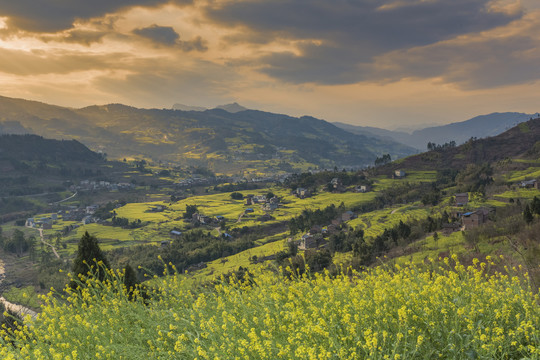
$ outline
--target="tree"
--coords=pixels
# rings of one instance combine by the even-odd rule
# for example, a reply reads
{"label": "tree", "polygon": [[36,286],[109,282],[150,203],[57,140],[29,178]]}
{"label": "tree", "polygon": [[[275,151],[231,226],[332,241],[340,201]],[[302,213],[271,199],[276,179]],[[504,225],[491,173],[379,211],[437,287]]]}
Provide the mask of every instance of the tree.
{"label": "tree", "polygon": [[[109,264],[105,256],[99,246],[97,238],[91,235],[86,231],[79,242],[77,253],[73,265],[73,271],[75,279],[80,274],[85,275],[86,276],[90,269],[90,266],[96,265],[104,267],[96,270],[96,275],[101,282],[105,277],[105,273],[104,269],[109,268]],[[76,286],[72,281],[72,287]]]}
{"label": "tree", "polygon": [[140,283],[134,270],[129,264],[127,264],[124,269],[124,282],[123,282],[130,300],[131,299],[133,295],[133,291],[135,290],[136,286],[140,284]]}
{"label": "tree", "polygon": [[232,192],[230,195],[230,197],[234,200],[242,200],[243,198],[243,194],[239,192]]}
{"label": "tree", "polygon": [[193,214],[197,213],[198,210],[197,205],[186,205],[186,211],[184,214],[184,218],[188,219],[192,218]]}
{"label": "tree", "polygon": [[524,209],[523,214],[524,219],[527,224],[531,224],[533,220],[534,219],[533,214],[530,209],[529,205],[527,204]]}

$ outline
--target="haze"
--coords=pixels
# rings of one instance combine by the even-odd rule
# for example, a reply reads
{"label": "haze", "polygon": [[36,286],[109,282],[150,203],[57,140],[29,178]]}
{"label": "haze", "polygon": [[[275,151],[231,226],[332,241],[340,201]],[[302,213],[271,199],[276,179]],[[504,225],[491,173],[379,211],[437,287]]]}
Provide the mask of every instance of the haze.
{"label": "haze", "polygon": [[130,0],[104,1],[0,0],[0,95],[23,98],[72,107],[81,107],[94,104],[121,103],[138,107],[170,108],[175,103],[208,107],[235,101],[246,107],[294,115],[311,115],[331,121],[391,128],[459,121],[484,113],[511,111],[534,113],[540,111],[540,5],[538,1],[486,0],[286,0],[199,1],[195,0]]}

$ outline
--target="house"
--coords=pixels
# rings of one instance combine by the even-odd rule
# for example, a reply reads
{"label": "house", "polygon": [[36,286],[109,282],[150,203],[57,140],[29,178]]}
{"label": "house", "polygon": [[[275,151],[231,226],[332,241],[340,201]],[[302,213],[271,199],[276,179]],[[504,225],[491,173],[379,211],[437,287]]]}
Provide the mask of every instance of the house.
{"label": "house", "polygon": [[266,196],[264,195],[257,195],[253,197],[253,203],[265,203],[266,201]]}
{"label": "house", "polygon": [[224,239],[231,240],[233,239],[233,236],[228,233],[223,233],[222,236]]}
{"label": "house", "polygon": [[89,216],[85,216],[81,221],[84,225],[89,224],[95,222],[93,217],[90,214]]}
{"label": "house", "polygon": [[25,226],[28,227],[35,227],[36,224],[34,218],[28,218],[26,221]]}
{"label": "house", "polygon": [[162,205],[158,205],[153,207],[148,211],[153,212],[163,212],[166,208],[166,207]]}
{"label": "house", "polygon": [[87,206],[85,210],[87,215],[88,214],[90,215],[94,214],[99,207],[98,205],[89,205],[91,206]]}
{"label": "house", "polygon": [[520,187],[525,188],[537,188],[538,190],[537,180],[535,179],[531,179],[533,180],[523,181],[520,183]]}
{"label": "house", "polygon": [[468,197],[468,193],[457,193],[459,194],[455,194],[455,200],[456,206],[463,206],[467,204],[469,199]]}
{"label": "house", "polygon": [[316,236],[307,234],[303,235],[299,243],[299,244],[298,248],[301,250],[305,250],[313,248],[317,248],[320,241],[322,237],[323,236],[319,234],[315,235]]}
{"label": "house", "polygon": [[265,211],[273,211],[278,208],[278,204],[276,203],[265,203],[262,208]]}
{"label": "house", "polygon": [[246,197],[245,201],[245,205],[253,205],[253,198],[251,197]]}
{"label": "house", "polygon": [[170,245],[170,241],[169,241],[163,240],[165,241],[161,241],[160,244],[161,247],[166,247]]}
{"label": "house", "polygon": [[254,212],[253,208],[246,208],[245,211],[245,213],[253,213]]}
{"label": "house", "polygon": [[219,215],[215,217],[215,220],[219,222],[223,221],[225,220],[224,216]]}
{"label": "house", "polygon": [[460,230],[461,226],[460,224],[456,223],[447,223],[442,225],[442,233],[446,235],[450,235],[452,233]]}
{"label": "house", "polygon": [[364,193],[371,191],[371,187],[368,185],[360,185],[355,188],[355,192]]}
{"label": "house", "polygon": [[343,221],[348,221],[353,219],[357,217],[356,216],[352,211],[347,211],[342,214],[341,219]]}
{"label": "house", "polygon": [[395,170],[394,175],[393,173],[393,178],[400,179],[400,178],[404,178],[406,175],[405,171],[401,170]]}
{"label": "house", "polygon": [[179,238],[182,234],[182,232],[177,230],[171,230],[173,231],[169,231],[171,232],[169,233],[172,238]]}
{"label": "house", "polygon": [[489,211],[486,209],[480,209],[473,212],[468,212],[463,214],[462,217],[462,221],[463,227],[467,230],[477,227],[485,223],[488,219]]}
{"label": "house", "polygon": [[307,189],[303,188],[297,188],[293,193],[293,195],[298,197],[299,198],[303,199],[311,196],[311,192]]}

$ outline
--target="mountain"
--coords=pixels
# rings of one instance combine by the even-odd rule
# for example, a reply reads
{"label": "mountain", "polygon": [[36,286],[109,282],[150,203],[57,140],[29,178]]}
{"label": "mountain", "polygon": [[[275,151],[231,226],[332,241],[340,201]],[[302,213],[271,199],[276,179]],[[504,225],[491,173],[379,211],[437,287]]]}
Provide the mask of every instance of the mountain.
{"label": "mountain", "polygon": [[[249,110],[235,102],[234,103],[221,105],[216,106],[214,109],[221,109],[231,113],[236,113],[242,111]],[[190,111],[202,111],[209,110],[208,108],[195,106],[191,106],[178,103],[175,103],[172,108],[173,110]]]}
{"label": "mountain", "polygon": [[203,111],[207,110],[207,108],[195,106],[191,106],[178,103],[175,103],[172,108],[173,110],[190,111]]}
{"label": "mountain", "polygon": [[334,123],[335,125],[353,133],[365,135],[369,136],[370,134],[393,140],[424,151],[428,142],[443,144],[454,140],[458,145],[463,143],[472,137],[477,138],[482,138],[497,135],[514,126],[529,119],[534,115],[514,112],[505,112],[478,116],[462,122],[458,122],[445,125],[430,127],[414,131],[410,134],[400,131],[395,131],[387,130],[371,127],[363,127],[340,123]]}
{"label": "mountain", "polygon": [[235,113],[243,111],[248,110],[248,109],[242,106],[235,102],[231,104],[220,105],[215,108],[216,109],[222,109],[231,113]]}
{"label": "mountain", "polygon": [[460,146],[453,146],[441,147],[434,150],[411,156],[397,161],[387,166],[386,168],[398,169],[402,168],[420,170],[440,170],[453,169],[460,170],[465,169],[468,164],[478,164],[491,163],[507,159],[526,156],[529,154],[536,156],[540,154],[540,117],[524,122],[520,123],[512,128],[496,136],[479,139],[470,139]]}
{"label": "mountain", "polygon": [[14,160],[24,162],[38,161],[56,164],[64,162],[77,161],[92,163],[99,162],[103,159],[101,155],[92,151],[76,140],[60,140],[46,139],[40,136],[34,135],[0,135],[0,160]]}
{"label": "mountain", "polygon": [[[361,166],[372,164],[377,156],[388,153],[394,158],[401,157],[414,153],[413,149],[393,141],[362,135],[355,135],[322,120],[306,116],[299,118],[253,110],[245,110],[234,113],[221,109],[195,111],[140,109],[119,104],[92,106],[80,109],[71,109],[30,101],[0,97],[0,125],[15,121],[30,132],[54,139],[73,138],[93,149],[102,151],[114,158],[135,157],[166,161],[181,164],[204,166],[220,172],[232,173],[246,169],[253,169],[274,172],[278,170],[291,171],[291,166],[303,169],[310,167]],[[230,110],[238,109],[239,105],[232,104]]]}

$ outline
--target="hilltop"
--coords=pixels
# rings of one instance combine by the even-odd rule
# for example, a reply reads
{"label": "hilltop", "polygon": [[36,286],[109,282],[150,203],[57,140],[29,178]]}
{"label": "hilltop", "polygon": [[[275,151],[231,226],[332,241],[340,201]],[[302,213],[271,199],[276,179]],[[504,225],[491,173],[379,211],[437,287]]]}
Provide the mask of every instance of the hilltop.
{"label": "hilltop", "polygon": [[420,150],[425,150],[428,142],[442,144],[447,142],[454,141],[458,144],[462,144],[471,138],[483,138],[495,136],[515,126],[520,123],[529,120],[536,115],[513,112],[506,112],[504,113],[494,113],[478,116],[462,122],[456,122],[439,126],[433,126],[413,131],[412,133],[382,129],[374,127],[367,127],[341,123],[333,123],[337,126],[353,133],[393,140]]}
{"label": "hilltop", "polygon": [[[140,109],[118,104],[72,109],[30,101],[0,97],[0,126],[12,125],[21,130],[56,139],[74,138],[95,151],[99,150],[114,158],[135,157],[191,165],[204,166],[216,171],[232,173],[252,168],[262,172],[290,171],[294,169],[305,169],[309,167],[362,166],[371,164],[379,155],[390,153],[394,159],[414,153],[413,149],[393,141],[352,134],[325,121],[307,116],[297,118],[284,115],[252,110],[245,110],[232,113],[222,109],[195,111]],[[233,106],[235,111],[240,110],[238,106]]]}
{"label": "hilltop", "polygon": [[540,118],[536,118],[522,123],[496,136],[479,139],[474,138],[459,146],[452,146],[448,143],[444,144],[436,144],[433,150],[405,158],[391,164],[391,167],[396,169],[402,167],[414,169],[429,169],[434,170],[451,169],[460,169],[464,168],[466,164],[475,164],[490,163],[510,158],[527,156],[530,152],[538,151],[539,147],[540,133]]}

